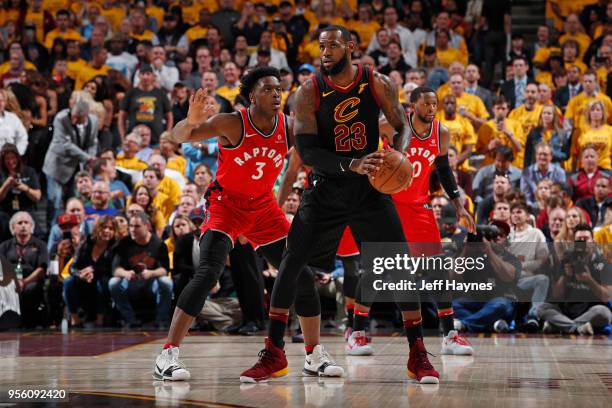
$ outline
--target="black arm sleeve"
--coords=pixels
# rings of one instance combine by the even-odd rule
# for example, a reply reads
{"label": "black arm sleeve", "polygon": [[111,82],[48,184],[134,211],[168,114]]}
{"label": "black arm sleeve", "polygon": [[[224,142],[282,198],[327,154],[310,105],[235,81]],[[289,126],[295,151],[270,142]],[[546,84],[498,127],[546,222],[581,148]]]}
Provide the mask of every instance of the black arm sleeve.
{"label": "black arm sleeve", "polygon": [[326,149],[320,147],[317,142],[317,136],[313,134],[298,134],[296,137],[296,147],[305,165],[310,166],[319,171],[325,174],[334,175],[341,175],[351,172],[350,168],[351,158],[340,156],[333,153]]}
{"label": "black arm sleeve", "polygon": [[439,156],[435,159],[436,169],[440,179],[440,182],[451,200],[460,196],[458,187],[456,183],[454,175],[448,161],[448,155],[442,155],[444,156]]}

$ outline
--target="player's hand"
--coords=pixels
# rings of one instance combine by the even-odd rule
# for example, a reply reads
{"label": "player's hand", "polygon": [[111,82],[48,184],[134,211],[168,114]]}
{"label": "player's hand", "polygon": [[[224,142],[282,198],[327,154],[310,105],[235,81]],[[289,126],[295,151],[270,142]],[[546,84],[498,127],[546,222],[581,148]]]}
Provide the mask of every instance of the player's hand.
{"label": "player's hand", "polygon": [[354,159],[351,163],[350,170],[359,174],[373,176],[377,172],[384,161],[385,151],[377,151],[358,159]]}
{"label": "player's hand", "polygon": [[467,225],[468,232],[472,233],[472,234],[476,232],[476,228],[474,220],[467,210],[463,207],[459,207],[457,212],[458,218],[459,219],[464,219]]}
{"label": "player's hand", "polygon": [[187,123],[191,126],[197,126],[208,120],[214,113],[215,107],[208,97],[208,91],[200,87],[192,96],[191,95],[187,117]]}

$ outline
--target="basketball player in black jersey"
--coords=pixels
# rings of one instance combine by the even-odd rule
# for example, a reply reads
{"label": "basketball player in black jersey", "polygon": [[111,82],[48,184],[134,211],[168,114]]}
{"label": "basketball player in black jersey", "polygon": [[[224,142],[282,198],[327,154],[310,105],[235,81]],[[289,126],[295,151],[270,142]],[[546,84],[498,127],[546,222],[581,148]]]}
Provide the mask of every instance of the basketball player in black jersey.
{"label": "basketball player in black jersey", "polygon": [[[397,86],[387,77],[351,63],[351,55],[355,48],[348,29],[340,26],[329,26],[320,33],[321,72],[301,86],[296,93],[294,132],[296,136],[296,146],[304,164],[313,167],[312,179],[292,223],[271,299],[269,337],[257,363],[241,374],[241,381],[262,381],[286,373],[287,362],[283,349],[283,340],[289,309],[295,298],[299,272],[307,264],[330,269],[343,231],[348,224],[358,242],[406,242],[405,237],[394,205],[390,197],[375,190],[368,180],[379,168],[383,161],[383,153],[378,151],[379,135],[378,121],[380,109],[395,130],[394,147],[404,153],[409,147],[411,134],[404,111],[399,101]],[[411,373],[422,383],[438,383],[439,375],[429,362],[422,337],[421,317],[418,299],[400,304],[410,347],[408,365]],[[357,293],[357,301],[362,304],[368,303]]]}

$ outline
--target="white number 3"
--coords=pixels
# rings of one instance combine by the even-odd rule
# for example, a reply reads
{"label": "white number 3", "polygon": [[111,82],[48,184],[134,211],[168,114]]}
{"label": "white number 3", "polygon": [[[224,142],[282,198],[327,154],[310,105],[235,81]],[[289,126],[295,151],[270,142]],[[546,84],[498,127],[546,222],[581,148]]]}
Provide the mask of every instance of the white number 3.
{"label": "white number 3", "polygon": [[264,174],[263,169],[266,165],[268,163],[264,162],[256,162],[257,169],[255,170],[258,172],[250,177],[254,180],[259,180],[263,175]]}

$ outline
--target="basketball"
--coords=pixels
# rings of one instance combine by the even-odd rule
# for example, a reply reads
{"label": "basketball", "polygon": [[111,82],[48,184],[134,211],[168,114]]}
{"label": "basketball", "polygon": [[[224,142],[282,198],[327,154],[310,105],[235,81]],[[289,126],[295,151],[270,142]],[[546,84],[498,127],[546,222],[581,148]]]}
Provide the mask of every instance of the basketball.
{"label": "basketball", "polygon": [[370,177],[369,180],[373,187],[384,194],[393,194],[403,190],[411,184],[413,176],[413,168],[412,163],[408,160],[406,156],[395,150],[391,149],[385,151],[384,161],[378,171],[374,174],[374,178]]}

